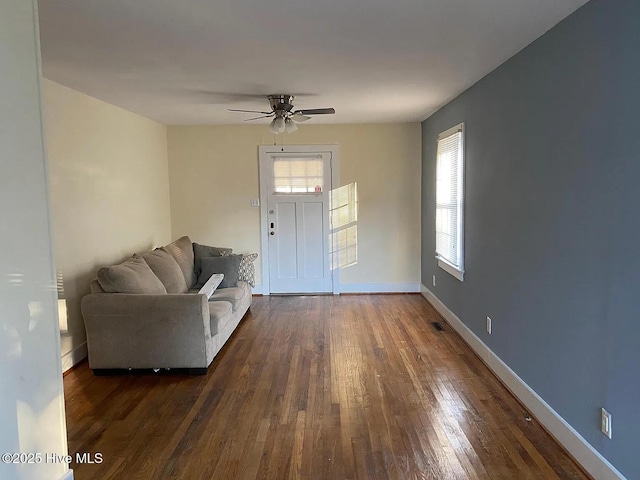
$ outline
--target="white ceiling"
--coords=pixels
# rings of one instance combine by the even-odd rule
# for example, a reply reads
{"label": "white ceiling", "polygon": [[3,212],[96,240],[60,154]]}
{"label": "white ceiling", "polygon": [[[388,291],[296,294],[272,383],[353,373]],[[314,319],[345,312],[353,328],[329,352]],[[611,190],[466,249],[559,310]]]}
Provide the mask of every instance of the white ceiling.
{"label": "white ceiling", "polygon": [[336,115],[313,118],[314,123],[420,122],[582,5],[587,0],[269,0],[39,0],[43,72],[46,78],[166,124],[240,124],[249,115],[227,112],[227,108],[269,110],[267,99],[252,96],[275,93],[294,94],[296,108],[335,107]]}

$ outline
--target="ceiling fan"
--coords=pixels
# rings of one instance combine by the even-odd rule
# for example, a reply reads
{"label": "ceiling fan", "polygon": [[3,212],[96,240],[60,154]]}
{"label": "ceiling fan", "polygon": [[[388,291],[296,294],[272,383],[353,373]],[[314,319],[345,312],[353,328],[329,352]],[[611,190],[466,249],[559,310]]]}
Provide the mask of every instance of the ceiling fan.
{"label": "ceiling fan", "polygon": [[233,112],[256,113],[263,115],[245,120],[250,121],[266,118],[274,117],[269,127],[270,132],[276,134],[285,132],[292,133],[298,129],[296,122],[304,122],[310,119],[312,115],[335,114],[335,108],[305,109],[294,110],[293,102],[294,96],[283,94],[267,95],[271,108],[271,112],[234,109],[227,109]]}

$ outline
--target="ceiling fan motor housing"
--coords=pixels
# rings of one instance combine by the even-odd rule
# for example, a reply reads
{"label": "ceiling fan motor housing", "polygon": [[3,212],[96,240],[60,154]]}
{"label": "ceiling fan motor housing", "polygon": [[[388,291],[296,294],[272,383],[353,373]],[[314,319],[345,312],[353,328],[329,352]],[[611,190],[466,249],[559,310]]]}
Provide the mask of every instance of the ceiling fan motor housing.
{"label": "ceiling fan motor housing", "polygon": [[294,96],[290,95],[280,94],[275,94],[273,95],[269,95],[268,98],[271,107],[274,112],[290,112],[293,108],[293,102]]}

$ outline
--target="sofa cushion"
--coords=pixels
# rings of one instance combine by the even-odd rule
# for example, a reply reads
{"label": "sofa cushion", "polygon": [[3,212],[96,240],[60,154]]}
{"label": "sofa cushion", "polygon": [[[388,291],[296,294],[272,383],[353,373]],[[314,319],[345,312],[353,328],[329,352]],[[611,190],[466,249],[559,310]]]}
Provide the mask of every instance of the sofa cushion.
{"label": "sofa cushion", "polygon": [[224,278],[218,288],[221,289],[237,286],[239,266],[242,259],[242,255],[232,255],[217,257],[205,257],[201,259],[201,272],[197,282],[196,287],[202,287],[213,274],[224,274]]}
{"label": "sofa cushion", "polygon": [[196,276],[199,277],[201,270],[201,259],[205,257],[216,257],[229,255],[233,252],[231,248],[221,247],[216,247],[203,245],[193,242],[194,262],[194,271]]}
{"label": "sofa cushion", "polygon": [[229,302],[223,301],[209,302],[210,322],[211,336],[216,335],[220,330],[226,326],[230,319],[232,314],[232,306]]}
{"label": "sofa cushion", "polygon": [[108,267],[104,267],[99,270],[97,276],[99,284],[106,293],[152,294],[166,294],[167,290],[140,255],[134,254],[130,259],[118,265]]}
{"label": "sofa cushion", "polygon": [[209,299],[209,303],[210,307],[214,302],[222,301],[231,303],[234,312],[236,311],[239,303],[249,292],[248,288],[246,286],[243,282],[239,282],[237,287],[226,288],[221,290],[219,289],[215,291]]}
{"label": "sofa cushion", "polygon": [[193,287],[196,282],[197,278],[194,272],[194,256],[192,243],[188,236],[184,236],[170,244],[163,247],[162,248],[170,253],[179,265],[183,273],[188,288]]}
{"label": "sofa cushion", "polygon": [[154,273],[158,277],[165,287],[168,293],[185,293],[188,289],[184,275],[180,267],[172,255],[164,249],[156,249],[155,250],[142,253],[141,255]]}

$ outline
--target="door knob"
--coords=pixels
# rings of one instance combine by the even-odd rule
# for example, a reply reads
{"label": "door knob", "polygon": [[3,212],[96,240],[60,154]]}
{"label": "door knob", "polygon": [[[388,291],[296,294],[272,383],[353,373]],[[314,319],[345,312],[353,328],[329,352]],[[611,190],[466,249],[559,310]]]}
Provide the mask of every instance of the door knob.
{"label": "door knob", "polygon": [[275,233],[276,232],[272,231],[271,230],[270,235],[275,235]]}

